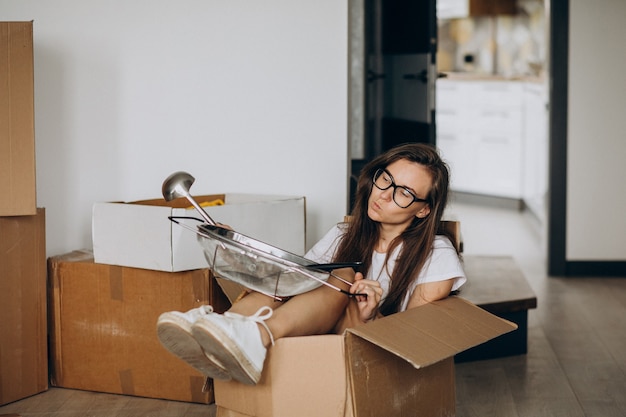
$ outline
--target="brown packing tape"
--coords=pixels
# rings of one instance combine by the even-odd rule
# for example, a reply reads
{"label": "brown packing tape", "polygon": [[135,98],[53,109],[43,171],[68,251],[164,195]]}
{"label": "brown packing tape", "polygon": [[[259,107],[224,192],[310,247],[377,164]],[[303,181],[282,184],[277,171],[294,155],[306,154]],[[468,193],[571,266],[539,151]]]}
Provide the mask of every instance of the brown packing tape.
{"label": "brown packing tape", "polygon": [[196,302],[201,302],[201,301],[210,299],[210,294],[208,294],[208,289],[206,283],[206,279],[205,275],[201,274],[195,274],[192,278],[192,283],[193,289],[192,289],[194,296]]}
{"label": "brown packing tape", "polygon": [[132,370],[128,369],[119,371],[119,375],[121,390],[124,395],[134,395],[134,386]]}
{"label": "brown packing tape", "polygon": [[124,300],[123,287],[123,271],[122,267],[116,266],[109,266],[109,272],[110,294],[112,300],[122,301]]}
{"label": "brown packing tape", "polygon": [[[212,380],[208,380],[202,376],[191,376],[190,378],[191,398],[192,402],[203,403],[201,402],[206,402],[206,396],[209,392],[209,397],[213,397],[213,387]],[[206,391],[203,391],[206,383]]]}

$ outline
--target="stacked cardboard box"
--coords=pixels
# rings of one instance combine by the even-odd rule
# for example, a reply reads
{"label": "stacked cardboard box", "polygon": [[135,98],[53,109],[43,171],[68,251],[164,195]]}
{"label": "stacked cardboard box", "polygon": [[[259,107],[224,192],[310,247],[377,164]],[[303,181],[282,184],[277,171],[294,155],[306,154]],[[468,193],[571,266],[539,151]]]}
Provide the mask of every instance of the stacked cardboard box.
{"label": "stacked cardboard box", "polygon": [[34,119],[34,84],[33,31],[32,22],[0,22],[0,84],[2,91],[0,98],[0,176],[3,194],[0,200],[0,216],[36,215],[35,158]]}
{"label": "stacked cardboard box", "polygon": [[0,404],[8,403],[44,391],[48,388],[47,339],[46,322],[45,210],[40,208],[36,216],[0,216],[0,318],[0,396]]}
{"label": "stacked cardboard box", "polygon": [[214,400],[211,383],[203,390],[205,380],[200,373],[171,354],[159,344],[156,332],[156,321],[163,311],[184,311],[209,303],[218,311],[225,311],[230,305],[208,269],[200,269],[175,273],[94,263],[92,251],[76,251],[48,259],[50,322],[51,385],[61,387],[103,392],[210,404]]}
{"label": "stacked cardboard box", "polygon": [[[114,202],[93,204],[93,251],[78,251],[49,258],[48,264],[50,323],[51,385],[61,387],[209,404],[214,401],[212,380],[207,385],[202,375],[163,348],[157,339],[156,324],[159,315],[166,311],[185,311],[209,303],[219,313],[231,306],[210,270],[194,229],[199,222],[179,217],[199,217],[198,213],[188,209],[189,201],[178,199],[168,202],[161,198],[125,203]],[[196,197],[200,204],[221,200],[223,204],[206,208],[217,221],[233,225],[240,231],[300,254],[304,249],[304,197],[265,196],[238,194],[221,194]],[[177,216],[184,227],[169,220],[168,216]]]}
{"label": "stacked cardboard box", "polygon": [[48,388],[46,314],[46,281],[45,210],[36,206],[34,116],[33,22],[0,22],[0,85],[2,89],[0,96],[0,182],[3,188],[0,202],[0,405],[44,391]]}

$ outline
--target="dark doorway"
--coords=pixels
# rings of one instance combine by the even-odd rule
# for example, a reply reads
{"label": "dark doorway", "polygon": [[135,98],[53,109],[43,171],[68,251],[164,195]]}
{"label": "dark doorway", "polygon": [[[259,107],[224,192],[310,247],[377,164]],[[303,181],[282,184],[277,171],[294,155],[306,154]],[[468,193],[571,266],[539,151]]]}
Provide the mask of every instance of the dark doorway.
{"label": "dark doorway", "polygon": [[364,165],[381,153],[401,143],[414,142],[435,143],[435,90],[437,39],[436,0],[364,0],[364,57],[363,62],[365,71],[364,102],[364,124],[363,151],[359,158],[352,159],[351,164],[352,179],[350,188],[351,208],[356,178]]}

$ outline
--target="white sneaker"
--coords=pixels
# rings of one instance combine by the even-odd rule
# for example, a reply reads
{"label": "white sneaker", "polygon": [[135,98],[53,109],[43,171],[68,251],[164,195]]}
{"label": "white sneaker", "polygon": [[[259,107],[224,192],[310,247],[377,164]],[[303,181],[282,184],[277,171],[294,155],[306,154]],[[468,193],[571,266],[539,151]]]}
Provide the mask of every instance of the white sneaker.
{"label": "white sneaker", "polygon": [[215,379],[228,380],[232,379],[229,374],[217,360],[203,350],[199,343],[195,340],[191,330],[192,326],[198,319],[211,315],[215,315],[211,306],[206,305],[188,311],[184,313],[176,311],[161,314],[157,322],[157,335],[162,345],[172,353],[183,360],[206,376]]}
{"label": "white sneaker", "polygon": [[272,316],[273,311],[270,307],[264,306],[251,316],[244,316],[228,312],[223,315],[215,314],[205,316],[196,321],[192,327],[193,335],[207,353],[214,356],[228,371],[233,379],[248,385],[255,385],[260,379],[267,350],[262,342],[261,333],[258,324],[264,325],[274,345],[273,337],[265,321]]}

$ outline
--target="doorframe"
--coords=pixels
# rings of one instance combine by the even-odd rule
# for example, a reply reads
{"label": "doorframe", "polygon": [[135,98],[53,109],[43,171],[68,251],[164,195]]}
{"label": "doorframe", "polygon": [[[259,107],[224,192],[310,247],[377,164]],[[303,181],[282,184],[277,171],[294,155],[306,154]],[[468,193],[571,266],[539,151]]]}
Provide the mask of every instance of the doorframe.
{"label": "doorframe", "polygon": [[550,16],[550,68],[549,72],[550,92],[549,135],[549,171],[547,245],[547,271],[549,276],[575,277],[579,276],[612,277],[626,277],[626,261],[621,260],[611,261],[568,261],[567,256],[567,166],[568,140],[568,113],[570,0],[545,0],[549,2]]}
{"label": "doorframe", "polygon": [[[379,154],[381,150],[369,148],[371,144],[367,143],[367,125],[368,121],[367,108],[367,76],[368,64],[366,55],[367,41],[365,31],[368,17],[366,12],[367,0],[348,0],[347,4],[348,12],[348,66],[347,70],[348,76],[348,113],[349,117],[348,126],[348,152],[350,160],[368,159]],[[437,77],[436,64],[437,42],[436,9],[437,0],[427,0],[430,5],[428,9],[429,13],[428,20],[433,22],[428,39],[423,42],[428,48],[429,61],[426,65],[427,77],[431,82],[433,90]],[[432,125],[425,142],[435,143],[435,135],[436,123],[434,119],[434,91],[428,91],[427,104],[431,106],[430,113],[425,119],[431,123],[423,123]]]}
{"label": "doorframe", "polygon": [[348,114],[349,118],[348,123],[348,166],[350,168],[352,159],[364,159],[366,154],[365,145],[365,87],[366,83],[365,74],[365,40],[364,33],[365,21],[364,4],[365,0],[348,0]]}
{"label": "doorframe", "polygon": [[548,173],[547,260],[548,275],[565,275],[567,269],[566,260],[566,227],[567,151],[567,123],[569,48],[569,0],[549,0],[549,106],[549,142]]}

